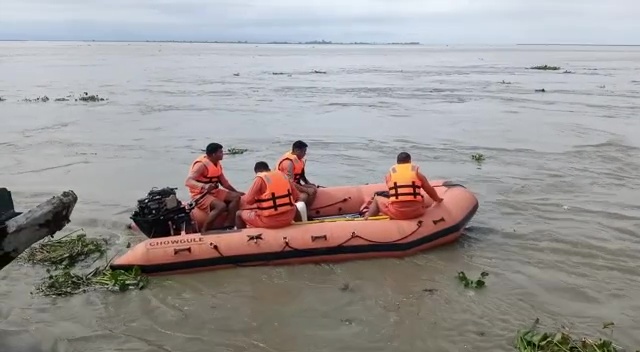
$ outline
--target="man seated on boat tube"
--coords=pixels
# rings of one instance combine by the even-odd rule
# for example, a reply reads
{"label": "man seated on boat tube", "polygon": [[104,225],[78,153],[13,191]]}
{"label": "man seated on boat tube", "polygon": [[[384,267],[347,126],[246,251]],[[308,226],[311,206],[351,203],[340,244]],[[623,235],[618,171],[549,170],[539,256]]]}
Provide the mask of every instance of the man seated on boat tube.
{"label": "man seated on boat tube", "polygon": [[[208,217],[203,226],[200,232],[205,232],[212,229],[216,219],[225,209],[228,210],[227,220],[224,224],[224,229],[232,229],[235,225],[235,215],[240,205],[240,201],[241,197],[244,193],[237,191],[229,182],[224,174],[221,162],[223,158],[223,145],[216,143],[211,143],[206,146],[205,154],[197,158],[191,165],[185,184],[189,191],[192,199],[197,201],[196,206],[200,209],[209,213]],[[220,189],[221,184],[224,188]]]}
{"label": "man seated on boat tube", "polygon": [[300,194],[300,201],[304,202],[309,209],[316,197],[317,191],[317,186],[309,182],[305,174],[305,157],[308,145],[304,142],[299,140],[293,143],[291,151],[284,154],[277,162],[276,169],[286,174],[294,183],[295,187]]}
{"label": "man seated on boat tube", "polygon": [[252,227],[267,228],[282,228],[290,225],[296,215],[297,208],[295,204],[299,199],[300,195],[294,184],[285,174],[278,170],[271,171],[268,164],[264,161],[260,161],[255,164],[254,169],[256,176],[252,185],[247,192],[246,202],[248,206],[255,206],[250,209],[238,211],[236,217],[236,227],[240,229],[244,228],[248,225]]}
{"label": "man seated on boat tube", "polygon": [[421,189],[425,191],[434,202],[439,203],[443,200],[429,183],[426,177],[419,171],[419,167],[411,162],[411,157],[409,153],[402,152],[397,155],[397,164],[391,167],[385,178],[385,182],[388,188],[388,198],[383,196],[375,195],[372,200],[364,219],[383,213],[392,219],[399,220],[404,220],[416,218],[423,216],[426,211],[426,207],[423,196],[420,192]]}

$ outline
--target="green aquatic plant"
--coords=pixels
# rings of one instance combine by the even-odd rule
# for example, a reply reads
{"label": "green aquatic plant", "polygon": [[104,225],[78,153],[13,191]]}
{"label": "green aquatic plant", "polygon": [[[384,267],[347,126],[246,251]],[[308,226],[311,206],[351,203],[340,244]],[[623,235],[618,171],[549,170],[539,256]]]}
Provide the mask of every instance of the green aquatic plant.
{"label": "green aquatic plant", "polygon": [[46,240],[27,250],[23,255],[22,259],[26,262],[34,264],[51,265],[56,269],[60,268],[67,269],[73,267],[78,263],[96,255],[96,260],[103,256],[106,252],[106,246],[107,242],[103,239],[88,238],[84,229],[78,229],[58,239],[54,239]]}
{"label": "green aquatic plant", "polygon": [[142,274],[140,268],[137,266],[130,270],[111,270],[107,265],[96,268],[87,274],[79,274],[71,272],[68,268],[56,273],[52,273],[47,269],[48,276],[39,284],[35,288],[36,292],[46,296],[67,296],[84,292],[95,289],[106,289],[110,291],[124,292],[130,289],[144,289],[148,284],[148,277]]}
{"label": "green aquatic plant", "polygon": [[544,64],[546,65],[542,65],[534,66],[530,67],[530,69],[539,70],[559,70],[562,68],[558,66],[552,66],[548,65]]}
{"label": "green aquatic plant", "polygon": [[486,271],[481,272],[481,273],[478,279],[474,280],[469,279],[464,271],[460,271],[457,275],[458,280],[462,283],[465,288],[473,288],[477,289],[485,287],[486,285],[485,279],[489,276],[489,273],[485,272]]}
{"label": "green aquatic plant", "polygon": [[485,156],[481,153],[475,153],[471,155],[471,159],[480,165],[481,164],[485,161]]}
{"label": "green aquatic plant", "polygon": [[40,96],[36,98],[30,99],[32,98],[24,98],[23,101],[26,102],[47,102],[50,100],[46,95],[41,97]]}
{"label": "green aquatic plant", "polygon": [[85,92],[79,96],[75,100],[75,101],[90,102],[97,102],[104,101],[107,99],[98,96],[97,94],[95,95],[89,95],[88,92]]}
{"label": "green aquatic plant", "polygon": [[[564,329],[554,332],[542,332],[538,330],[539,319],[536,319],[531,327],[525,330],[519,330],[516,337],[515,344],[517,351],[522,352],[616,352],[621,351],[621,347],[617,346],[611,341],[611,336],[609,339],[593,339],[584,337],[579,339],[571,336],[569,331]],[[613,332],[612,329],[615,324],[612,322],[603,323],[603,329],[610,329],[612,337]]]}
{"label": "green aquatic plant", "polygon": [[226,152],[226,154],[231,155],[238,155],[243,154],[248,151],[248,149],[240,148],[228,148]]}

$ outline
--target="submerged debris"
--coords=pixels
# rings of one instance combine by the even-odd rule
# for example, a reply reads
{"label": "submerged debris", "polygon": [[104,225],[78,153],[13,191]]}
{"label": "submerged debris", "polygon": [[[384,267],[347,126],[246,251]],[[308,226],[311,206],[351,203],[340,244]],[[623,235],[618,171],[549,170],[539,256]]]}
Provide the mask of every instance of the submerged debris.
{"label": "submerged debris", "polygon": [[49,275],[35,288],[37,292],[45,296],[66,296],[86,292],[90,290],[102,288],[112,291],[124,292],[130,289],[144,289],[148,284],[148,277],[143,275],[139,267],[135,267],[131,270],[110,270],[107,265],[103,267],[99,267],[84,275],[74,273],[67,269],[61,272],[53,274],[48,271]]}
{"label": "submerged debris", "polygon": [[[556,332],[542,332],[538,331],[537,326],[540,322],[537,318],[529,329],[518,331],[515,343],[516,351],[523,352],[614,352],[621,351],[619,346],[617,346],[609,339],[600,338],[596,340],[584,337],[579,339],[572,337],[567,329],[562,329]],[[603,324],[603,329],[609,329],[614,326],[614,322],[608,322]]]}
{"label": "submerged debris", "polygon": [[88,238],[83,229],[79,229],[64,236],[58,239],[45,241],[29,249],[23,256],[24,261],[35,264],[52,265],[55,269],[60,268],[67,269],[73,267],[82,261],[97,255],[96,261],[106,253],[106,241],[100,239]]}
{"label": "submerged debris", "polygon": [[46,95],[41,97],[40,96],[36,98],[32,99],[28,98],[23,99],[24,102],[47,102],[50,100]]}
{"label": "submerged debris", "polygon": [[530,67],[530,69],[539,70],[559,70],[562,68],[558,66],[551,66],[544,64],[546,65],[542,65],[534,66]]}
{"label": "submerged debris", "polygon": [[486,284],[484,279],[490,275],[488,273],[484,271],[480,274],[479,278],[475,280],[475,281],[468,278],[464,271],[460,271],[457,275],[458,280],[462,283],[465,288],[476,288],[476,289],[485,287]]}

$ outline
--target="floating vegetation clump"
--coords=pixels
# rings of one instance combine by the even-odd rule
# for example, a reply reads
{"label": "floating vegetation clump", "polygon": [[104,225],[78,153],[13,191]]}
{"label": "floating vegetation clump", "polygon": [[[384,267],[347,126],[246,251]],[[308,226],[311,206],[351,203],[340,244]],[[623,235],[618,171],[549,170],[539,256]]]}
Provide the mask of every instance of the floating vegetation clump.
{"label": "floating vegetation clump", "polygon": [[481,153],[475,153],[471,155],[471,159],[477,163],[478,163],[478,165],[482,164],[485,160],[485,156]]}
{"label": "floating vegetation clump", "polygon": [[86,274],[76,274],[67,269],[53,274],[48,270],[48,277],[35,287],[37,292],[45,296],[67,296],[84,292],[95,289],[106,289],[112,291],[123,292],[132,289],[144,289],[148,284],[148,277],[143,275],[139,267],[135,267],[131,270],[110,270],[107,265],[103,267],[99,267]]}
{"label": "floating vegetation clump", "polygon": [[6,98],[3,98],[1,95],[0,97],[0,102],[6,101]]}
{"label": "floating vegetation clump", "polygon": [[26,262],[36,264],[51,265],[56,269],[60,268],[67,269],[73,267],[79,263],[93,256],[97,256],[96,260],[103,256],[106,252],[106,241],[100,239],[88,238],[83,229],[79,229],[64,236],[58,239],[45,241],[31,248],[24,254],[23,258]]}
{"label": "floating vegetation clump", "polygon": [[226,152],[226,154],[232,155],[236,155],[243,154],[248,151],[248,149],[242,148],[228,148]]}
{"label": "floating vegetation clump", "polygon": [[485,278],[489,276],[488,272],[483,271],[480,275],[478,279],[474,280],[469,279],[464,271],[460,271],[457,275],[458,280],[462,283],[465,288],[473,288],[477,289],[482,288],[486,286]]}
{"label": "floating vegetation clump", "polygon": [[24,102],[47,102],[50,100],[46,95],[41,97],[40,96],[36,98],[32,99],[28,98],[23,99]]}
{"label": "floating vegetation clump", "polygon": [[[621,347],[617,346],[609,339],[593,339],[584,337],[580,339],[572,337],[565,328],[555,332],[542,332],[537,329],[540,319],[536,319],[530,329],[518,331],[515,343],[516,351],[523,352],[615,352],[622,351]],[[603,324],[603,329],[610,329],[614,326],[614,322],[608,322]]]}
{"label": "floating vegetation clump", "polygon": [[82,228],[55,240],[49,240],[31,248],[21,256],[23,261],[30,263],[52,266],[47,271],[48,276],[39,284],[35,287],[35,291],[46,296],[66,296],[83,292],[93,289],[101,288],[121,292],[133,288],[141,289],[147,286],[149,278],[141,274],[140,267],[135,267],[131,270],[110,270],[108,261],[104,266],[95,268],[87,274],[79,274],[71,271],[77,264],[91,257],[98,259],[106,254],[106,240],[89,238]]}
{"label": "floating vegetation clump", "polygon": [[85,92],[82,94],[77,98],[76,97],[76,101],[89,102],[97,102],[104,101],[107,99],[98,96],[97,94],[95,95],[89,95],[88,92]]}
{"label": "floating vegetation clump", "polygon": [[546,65],[542,65],[534,66],[530,67],[530,69],[539,70],[559,70],[562,68],[558,66],[552,66],[548,65],[544,64]]}

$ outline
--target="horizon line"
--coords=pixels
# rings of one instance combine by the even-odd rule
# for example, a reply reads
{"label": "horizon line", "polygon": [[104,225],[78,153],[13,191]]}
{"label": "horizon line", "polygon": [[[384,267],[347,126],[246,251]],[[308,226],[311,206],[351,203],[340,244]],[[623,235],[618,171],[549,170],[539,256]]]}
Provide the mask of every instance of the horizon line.
{"label": "horizon line", "polygon": [[597,46],[602,47],[639,47],[640,44],[608,44],[586,43],[521,43],[499,44],[429,44],[416,41],[399,42],[395,41],[391,42],[373,42],[363,41],[341,42],[335,42],[323,40],[301,41],[281,41],[277,40],[267,41],[233,40],[132,40],[102,39],[4,39],[0,39],[0,42],[84,42],[89,43],[93,42],[102,43],[170,43],[193,44],[243,44],[282,45],[392,45],[415,46],[432,46],[468,45],[489,46],[493,45],[500,46],[578,46],[593,47]]}

